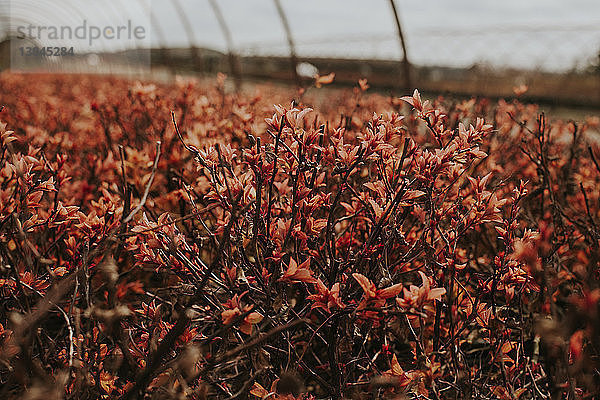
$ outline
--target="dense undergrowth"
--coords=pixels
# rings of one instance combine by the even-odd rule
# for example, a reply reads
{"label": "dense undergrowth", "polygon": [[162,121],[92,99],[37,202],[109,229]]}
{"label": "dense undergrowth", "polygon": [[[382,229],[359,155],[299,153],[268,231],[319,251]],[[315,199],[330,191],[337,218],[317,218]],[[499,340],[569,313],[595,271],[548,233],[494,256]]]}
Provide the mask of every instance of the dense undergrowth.
{"label": "dense undergrowth", "polygon": [[598,120],[583,123],[548,121],[536,106],[513,102],[422,100],[418,93],[403,99],[366,94],[364,81],[354,91],[304,94],[267,86],[242,95],[227,92],[222,75],[216,82],[179,81],[171,85],[140,84],[112,78],[60,76],[25,76],[0,74],[2,92],[0,172],[0,397],[39,399],[154,398],[238,398],[289,399],[328,398],[532,399],[593,398],[598,395],[600,338],[599,299],[600,149],[596,143]]}

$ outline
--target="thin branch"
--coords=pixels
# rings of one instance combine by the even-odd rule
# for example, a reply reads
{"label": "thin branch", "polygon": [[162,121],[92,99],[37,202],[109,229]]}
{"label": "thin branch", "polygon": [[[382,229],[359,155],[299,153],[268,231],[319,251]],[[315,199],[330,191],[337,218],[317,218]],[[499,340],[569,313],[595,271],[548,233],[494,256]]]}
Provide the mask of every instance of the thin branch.
{"label": "thin branch", "polygon": [[139,205],[133,210],[131,212],[123,221],[125,224],[131,221],[136,214],[143,208],[147,200],[148,195],[151,187],[154,180],[159,160],[161,153],[161,142],[157,140],[156,145],[156,155],[152,169],[151,175],[149,180],[147,184],[142,198]]}

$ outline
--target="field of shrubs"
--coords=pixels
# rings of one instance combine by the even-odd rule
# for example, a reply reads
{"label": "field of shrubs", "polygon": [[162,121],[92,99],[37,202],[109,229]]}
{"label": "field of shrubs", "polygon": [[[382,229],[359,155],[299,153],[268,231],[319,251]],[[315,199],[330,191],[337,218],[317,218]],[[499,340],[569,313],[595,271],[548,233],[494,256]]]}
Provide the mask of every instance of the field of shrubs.
{"label": "field of shrubs", "polygon": [[416,91],[405,98],[370,94],[365,80],[346,91],[310,88],[304,92],[262,84],[236,95],[224,75],[210,81],[177,80],[169,85],[104,77],[1,74],[0,83],[0,393],[2,399],[458,399],[593,399],[600,395],[600,150],[598,117],[579,122],[554,120],[535,106],[512,101],[425,99]]}

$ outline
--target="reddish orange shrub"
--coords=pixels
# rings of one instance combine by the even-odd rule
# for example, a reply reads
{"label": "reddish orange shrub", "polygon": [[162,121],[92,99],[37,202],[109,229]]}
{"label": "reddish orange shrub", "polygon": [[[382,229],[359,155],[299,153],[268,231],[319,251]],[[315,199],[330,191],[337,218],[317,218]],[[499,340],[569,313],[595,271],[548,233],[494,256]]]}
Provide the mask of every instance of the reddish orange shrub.
{"label": "reddish orange shrub", "polygon": [[505,398],[590,398],[598,394],[599,316],[598,244],[600,209],[597,121],[549,123],[536,107],[513,102],[422,100],[418,92],[401,99],[364,94],[369,85],[363,80],[352,93],[299,93],[293,101],[286,90],[263,86],[253,95],[227,93],[222,76],[216,84],[181,81],[171,85],[133,83],[112,78],[1,75],[4,105],[0,152],[0,346],[0,398],[56,394],[68,398],[314,398]]}

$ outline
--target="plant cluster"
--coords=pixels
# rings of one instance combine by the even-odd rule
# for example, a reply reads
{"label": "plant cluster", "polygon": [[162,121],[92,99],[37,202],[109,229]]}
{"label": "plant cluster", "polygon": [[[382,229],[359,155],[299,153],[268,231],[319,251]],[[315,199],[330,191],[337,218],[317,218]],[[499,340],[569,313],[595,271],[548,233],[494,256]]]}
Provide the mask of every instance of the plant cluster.
{"label": "plant cluster", "polygon": [[287,89],[258,85],[256,93],[229,93],[224,75],[215,82],[178,81],[173,84],[142,83],[110,78],[2,74],[0,82],[4,94],[0,140],[0,398],[58,399],[135,398],[311,399],[328,398],[530,399],[595,398],[600,386],[599,231],[600,218],[598,120],[591,118],[583,123],[548,121],[537,106],[505,101],[437,99],[425,102],[418,93],[402,98],[367,95],[368,84],[363,79],[352,92],[291,92]]}

